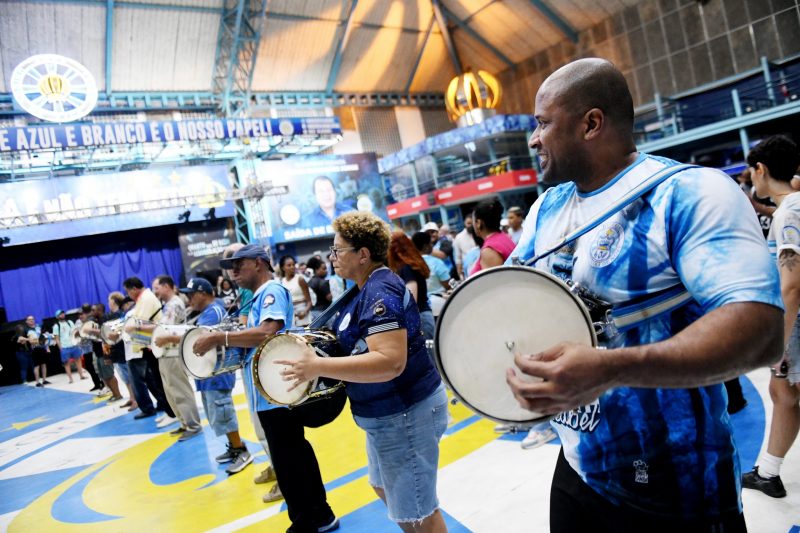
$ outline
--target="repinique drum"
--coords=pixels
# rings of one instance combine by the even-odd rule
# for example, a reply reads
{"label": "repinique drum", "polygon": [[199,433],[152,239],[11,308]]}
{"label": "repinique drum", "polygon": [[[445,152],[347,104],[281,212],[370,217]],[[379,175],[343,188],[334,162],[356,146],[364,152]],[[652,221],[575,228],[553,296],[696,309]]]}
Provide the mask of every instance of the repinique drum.
{"label": "repinique drum", "polygon": [[181,353],[179,349],[180,343],[159,347],[156,343],[157,339],[164,336],[177,336],[181,337],[188,331],[194,327],[193,325],[180,324],[174,325],[160,324],[153,330],[150,348],[153,354],[156,358],[167,357],[179,357]]}
{"label": "repinique drum", "polygon": [[244,366],[246,350],[235,348],[225,349],[222,345],[199,355],[194,354],[194,344],[199,337],[211,331],[216,331],[220,329],[204,326],[197,326],[191,328],[182,336],[179,349],[183,364],[189,374],[198,379],[204,379],[225,373],[233,372]]}
{"label": "repinique drum", "polygon": [[[550,419],[552,415],[529,411],[519,405],[506,381],[506,369],[515,367],[514,352],[525,354],[538,353],[559,343],[569,341],[597,347],[597,337],[592,319],[586,306],[567,284],[550,274],[528,267],[504,266],[483,271],[459,285],[446,301],[438,320],[434,344],[436,365],[445,383],[466,406],[480,415],[498,422],[531,425]],[[534,381],[538,379],[517,371],[523,379]]]}
{"label": "repinique drum", "polygon": [[155,327],[155,323],[141,318],[133,317],[128,317],[124,322],[123,329],[130,338],[131,343],[142,346],[149,347],[152,341],[153,329]]}
{"label": "repinique drum", "polygon": [[270,403],[287,406],[295,406],[303,403],[311,398],[322,397],[330,394],[342,387],[342,383],[319,378],[307,381],[289,392],[292,382],[284,381],[280,373],[286,366],[274,364],[275,360],[297,360],[306,346],[311,346],[320,357],[339,356],[340,350],[335,335],[329,331],[301,330],[276,334],[269,337],[259,346],[254,355],[253,370],[254,381],[259,391]]}
{"label": "repinique drum", "polygon": [[122,340],[129,340],[128,336],[124,333],[123,326],[123,319],[119,318],[114,320],[104,322],[100,328],[100,336],[104,343],[108,345],[114,345]]}

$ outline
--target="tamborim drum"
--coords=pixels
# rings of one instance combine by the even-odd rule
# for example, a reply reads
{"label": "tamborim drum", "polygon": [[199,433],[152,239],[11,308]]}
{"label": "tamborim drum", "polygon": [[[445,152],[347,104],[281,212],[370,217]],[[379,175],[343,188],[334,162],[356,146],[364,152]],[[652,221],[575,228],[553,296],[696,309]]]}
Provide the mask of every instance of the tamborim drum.
{"label": "tamborim drum", "polygon": [[[506,369],[515,367],[514,352],[525,354],[538,353],[559,343],[569,341],[597,347],[597,338],[590,313],[580,298],[573,293],[568,285],[554,276],[532,268],[507,266],[490,269],[477,274],[460,285],[447,300],[438,320],[434,344],[436,364],[445,383],[466,406],[478,414],[499,422],[529,425],[548,420],[553,416],[526,410],[519,405],[506,381]],[[539,379],[518,372],[522,378],[533,382]]]}
{"label": "tamborim drum", "polygon": [[284,381],[280,373],[287,366],[274,364],[275,360],[297,360],[306,346],[311,346],[319,356],[326,357],[339,355],[340,351],[335,335],[329,331],[301,330],[276,334],[268,338],[259,346],[254,355],[253,366],[253,378],[258,390],[270,403],[287,406],[296,406],[312,398],[325,396],[337,390],[342,386],[341,382],[333,382],[324,378],[317,378],[303,383],[293,390],[287,390],[292,386],[292,382]]}
{"label": "tamborim drum", "polygon": [[201,336],[211,331],[218,331],[219,328],[204,326],[195,326],[186,332],[181,339],[179,351],[184,365],[189,374],[198,379],[204,379],[224,373],[232,372],[244,366],[244,357],[247,350],[236,348],[226,348],[219,346],[200,355],[194,353],[194,343]]}
{"label": "tamborim drum", "polygon": [[158,338],[165,336],[175,336],[182,337],[184,334],[195,326],[183,324],[174,325],[160,324],[152,331],[152,338],[150,348],[153,354],[156,358],[167,357],[179,357],[180,353],[179,346],[180,342],[162,347],[157,346],[156,342]]}

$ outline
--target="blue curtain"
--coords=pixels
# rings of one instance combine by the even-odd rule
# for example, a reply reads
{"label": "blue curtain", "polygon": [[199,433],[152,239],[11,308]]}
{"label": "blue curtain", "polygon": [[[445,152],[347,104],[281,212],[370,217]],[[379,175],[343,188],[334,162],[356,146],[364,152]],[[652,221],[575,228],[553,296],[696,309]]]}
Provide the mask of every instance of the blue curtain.
{"label": "blue curtain", "polygon": [[148,288],[153,278],[162,274],[169,274],[180,284],[183,270],[176,226],[166,226],[154,228],[13,247],[0,248],[0,306],[5,307],[8,321],[19,320],[32,313],[40,324],[43,318],[53,316],[56,309],[72,310],[84,303],[106,303],[108,294],[113,291],[123,291],[122,283],[127,277],[138,276]]}

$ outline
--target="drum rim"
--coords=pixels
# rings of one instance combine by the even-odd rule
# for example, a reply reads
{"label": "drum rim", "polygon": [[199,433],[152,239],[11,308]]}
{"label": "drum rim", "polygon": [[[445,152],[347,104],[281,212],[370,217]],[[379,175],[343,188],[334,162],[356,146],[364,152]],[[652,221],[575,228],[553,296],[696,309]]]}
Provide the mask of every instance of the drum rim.
{"label": "drum rim", "polygon": [[456,287],[451,295],[447,298],[439,316],[440,320],[437,320],[434,335],[434,363],[442,379],[450,391],[466,406],[478,415],[496,422],[526,425],[533,425],[551,420],[555,417],[557,413],[521,421],[506,419],[493,416],[477,408],[463,397],[452,385],[443,367],[439,353],[439,340],[441,327],[443,322],[441,318],[445,315],[456,294],[473,281],[487,275],[498,273],[502,271],[525,271],[552,281],[567,294],[571,297],[581,311],[591,334],[592,347],[597,347],[597,339],[592,320],[586,307],[577,295],[572,293],[566,285],[563,280],[547,272],[528,266],[504,265],[483,270],[463,282]]}
{"label": "drum rim", "polygon": [[189,333],[197,329],[203,329],[207,331],[213,331],[212,329],[201,325],[197,325],[189,330],[181,337],[179,348],[181,362],[184,368],[193,378],[201,380],[208,379],[214,376],[213,372],[210,376],[199,376],[194,373],[189,367],[186,362],[184,354],[185,354],[184,346],[185,340]]}
{"label": "drum rim", "polygon": [[303,340],[301,336],[290,331],[275,333],[267,337],[257,348],[253,356],[251,372],[255,386],[260,394],[269,402],[275,405],[287,407],[292,407],[300,405],[308,399],[310,392],[316,388],[319,377],[309,380],[301,399],[293,403],[287,403],[281,402],[273,398],[262,386],[259,377],[258,365],[262,351],[270,341],[278,337],[290,336],[297,340]]}

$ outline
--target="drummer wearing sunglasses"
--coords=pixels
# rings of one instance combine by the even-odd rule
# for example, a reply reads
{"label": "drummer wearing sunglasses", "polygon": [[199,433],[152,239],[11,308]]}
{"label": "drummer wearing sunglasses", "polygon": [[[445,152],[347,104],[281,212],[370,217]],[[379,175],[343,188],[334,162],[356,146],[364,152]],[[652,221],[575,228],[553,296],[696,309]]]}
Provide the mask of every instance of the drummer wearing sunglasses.
{"label": "drummer wearing sunglasses", "polygon": [[246,328],[238,331],[215,331],[198,338],[193,348],[197,354],[220,346],[249,348],[242,372],[250,408],[256,413],[264,431],[276,477],[287,506],[292,525],[286,532],[326,532],[338,529],[339,522],[327,502],[325,489],[314,450],[304,435],[304,427],[318,427],[334,420],[342,410],[346,399],[343,391],[332,394],[330,398],[323,401],[304,404],[290,409],[271,404],[257,391],[253,379],[252,364],[256,348],[269,336],[292,328],[293,314],[291,293],[274,278],[269,254],[262,246],[251,244],[242,247],[220,262],[221,268],[232,270],[234,280],[239,286],[254,292]]}
{"label": "drummer wearing sunglasses", "polygon": [[[543,181],[559,184],[547,190],[532,207],[513,255],[524,261],[546,254],[532,266],[575,282],[619,309],[652,310],[622,327],[614,345],[606,350],[565,342],[533,354],[515,354],[516,367],[507,371],[507,380],[522,408],[554,415],[553,425],[563,444],[552,481],[550,520],[551,532],[594,531],[745,531],[739,480],[741,469],[726,407],[727,399],[722,382],[778,360],[782,350],[782,306],[777,270],[764,241],[750,204],[730,178],[718,170],[677,166],[677,162],[637,152],[633,136],[633,104],[624,76],[609,61],[583,58],[556,70],[540,87],[535,99],[537,126],[529,143],[540,159]],[[623,209],[619,199],[653,177],[654,187]],[[547,256],[560,239],[595,220],[602,222]],[[667,306],[664,294],[682,295]],[[542,380],[522,380],[522,373]]]}
{"label": "drummer wearing sunglasses", "polygon": [[359,293],[342,308],[332,324],[343,352],[357,357],[318,357],[311,348],[306,348],[302,357],[296,360],[276,360],[276,364],[287,365],[282,377],[296,386],[317,377],[328,377],[344,381],[355,421],[367,433],[368,481],[388,508],[388,516],[405,531],[446,532],[436,493],[439,441],[447,426],[447,397],[440,378],[425,348],[417,305],[402,279],[385,266],[390,243],[390,230],[386,223],[371,213],[351,211],[333,220],[335,235],[331,255],[337,274],[358,284]]}

